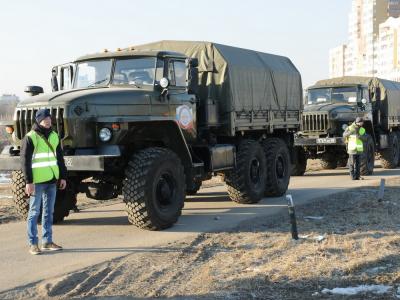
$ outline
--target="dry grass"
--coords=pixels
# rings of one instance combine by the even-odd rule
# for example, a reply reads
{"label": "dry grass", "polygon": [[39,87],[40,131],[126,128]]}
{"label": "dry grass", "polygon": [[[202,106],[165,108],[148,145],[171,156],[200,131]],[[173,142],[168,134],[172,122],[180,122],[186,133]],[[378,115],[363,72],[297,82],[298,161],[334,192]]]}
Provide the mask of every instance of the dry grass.
{"label": "dry grass", "polygon": [[[80,271],[44,281],[30,286],[0,294],[0,298],[10,299],[27,298],[39,299],[48,298],[91,298],[115,297],[119,299],[129,299],[163,297],[172,299],[395,299],[395,293],[400,284],[400,258],[399,254],[400,238],[398,231],[400,227],[400,218],[399,179],[388,182],[383,203],[376,200],[377,187],[366,187],[334,195],[327,199],[320,199],[296,209],[300,234],[307,237],[294,242],[290,237],[287,212],[285,211],[267,220],[259,219],[241,224],[233,230],[226,232],[201,234],[195,239],[182,242],[133,254],[97,265]],[[362,284],[382,284],[394,286],[389,294],[381,295],[370,294],[348,297],[325,295],[320,292],[324,288],[355,286]],[[323,220],[306,220],[305,216],[322,216]],[[323,241],[317,242],[314,237],[324,235]]]}

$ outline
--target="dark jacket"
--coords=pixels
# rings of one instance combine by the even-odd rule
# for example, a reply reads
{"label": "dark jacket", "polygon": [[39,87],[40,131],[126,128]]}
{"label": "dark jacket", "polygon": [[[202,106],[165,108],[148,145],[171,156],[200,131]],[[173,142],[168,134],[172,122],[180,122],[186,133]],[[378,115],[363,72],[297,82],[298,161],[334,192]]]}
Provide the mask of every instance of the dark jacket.
{"label": "dark jacket", "polygon": [[[34,151],[34,146],[32,141],[30,137],[26,135],[22,141],[20,156],[21,158],[21,166],[25,177],[26,183],[33,183],[32,162],[32,158]],[[60,179],[67,179],[67,170],[65,166],[63,154],[61,144],[58,144],[56,151],[57,161],[60,173]],[[45,137],[48,138],[53,129],[46,129],[40,126],[35,123],[32,127],[32,131],[33,130],[39,133]],[[56,178],[55,178],[45,183],[56,183]]]}

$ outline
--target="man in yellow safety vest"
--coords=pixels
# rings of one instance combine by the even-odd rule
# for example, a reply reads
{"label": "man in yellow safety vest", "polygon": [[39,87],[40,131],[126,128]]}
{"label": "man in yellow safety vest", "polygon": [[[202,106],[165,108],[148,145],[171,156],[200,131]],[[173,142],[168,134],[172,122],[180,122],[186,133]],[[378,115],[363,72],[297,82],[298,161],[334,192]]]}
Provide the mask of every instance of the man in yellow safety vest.
{"label": "man in yellow safety vest", "polygon": [[365,136],[366,132],[365,128],[363,128],[363,120],[361,117],[357,117],[354,123],[347,127],[343,135],[347,144],[347,151],[349,155],[349,167],[350,175],[353,180],[360,180],[361,158],[362,153],[363,155],[364,149],[364,145],[363,140]]}
{"label": "man in yellow safety vest", "polygon": [[[34,123],[31,130],[25,137],[22,142],[21,153],[21,163],[26,183],[26,194],[30,196],[29,209],[27,224],[28,239],[30,247],[29,252],[34,255],[40,254],[42,250],[50,250],[48,251],[62,250],[62,247],[54,243],[52,237],[52,231],[53,215],[56,196],[57,182],[59,182],[59,189],[66,189],[66,176],[67,174],[59,138],[56,132],[51,129],[51,117],[49,109],[39,109],[36,114]],[[42,249],[38,248],[37,225],[37,221],[41,211],[42,213]]]}

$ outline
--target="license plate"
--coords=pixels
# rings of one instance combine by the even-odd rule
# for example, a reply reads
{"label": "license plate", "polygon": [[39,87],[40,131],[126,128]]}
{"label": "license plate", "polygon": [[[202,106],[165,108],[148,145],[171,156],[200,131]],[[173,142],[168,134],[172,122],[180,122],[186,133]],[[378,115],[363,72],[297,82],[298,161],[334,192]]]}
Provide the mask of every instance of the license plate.
{"label": "license plate", "polygon": [[336,138],[318,138],[316,141],[317,144],[335,144],[336,142]]}

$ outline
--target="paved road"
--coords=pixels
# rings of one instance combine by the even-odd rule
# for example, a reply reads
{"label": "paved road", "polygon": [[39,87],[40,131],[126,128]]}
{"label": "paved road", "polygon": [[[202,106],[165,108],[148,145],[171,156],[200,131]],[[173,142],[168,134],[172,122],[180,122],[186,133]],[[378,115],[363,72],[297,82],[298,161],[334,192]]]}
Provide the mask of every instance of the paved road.
{"label": "paved road", "polygon": [[[285,208],[285,202],[283,198],[268,198],[255,205],[240,205],[229,201],[224,186],[201,189],[198,195],[189,198],[185,205],[183,214],[178,223],[171,229],[160,232],[150,232],[138,229],[128,224],[123,204],[117,204],[84,210],[67,218],[63,224],[54,226],[54,240],[64,246],[65,251],[36,256],[31,256],[27,250],[25,228],[25,222],[19,222],[0,225],[0,291],[29,284],[40,280],[57,276],[124,255],[135,252],[154,251],[158,246],[196,235],[202,232],[222,230],[233,227],[240,222],[255,217],[272,215]],[[353,187],[360,186],[376,185],[382,177],[387,179],[400,176],[400,170],[388,170],[376,169],[374,176],[368,177],[363,181],[350,181],[345,168],[333,171],[323,171],[307,174],[303,177],[292,177],[289,193],[292,194],[297,205],[318,197],[330,195]],[[328,196],[325,201],[330,201]]]}

